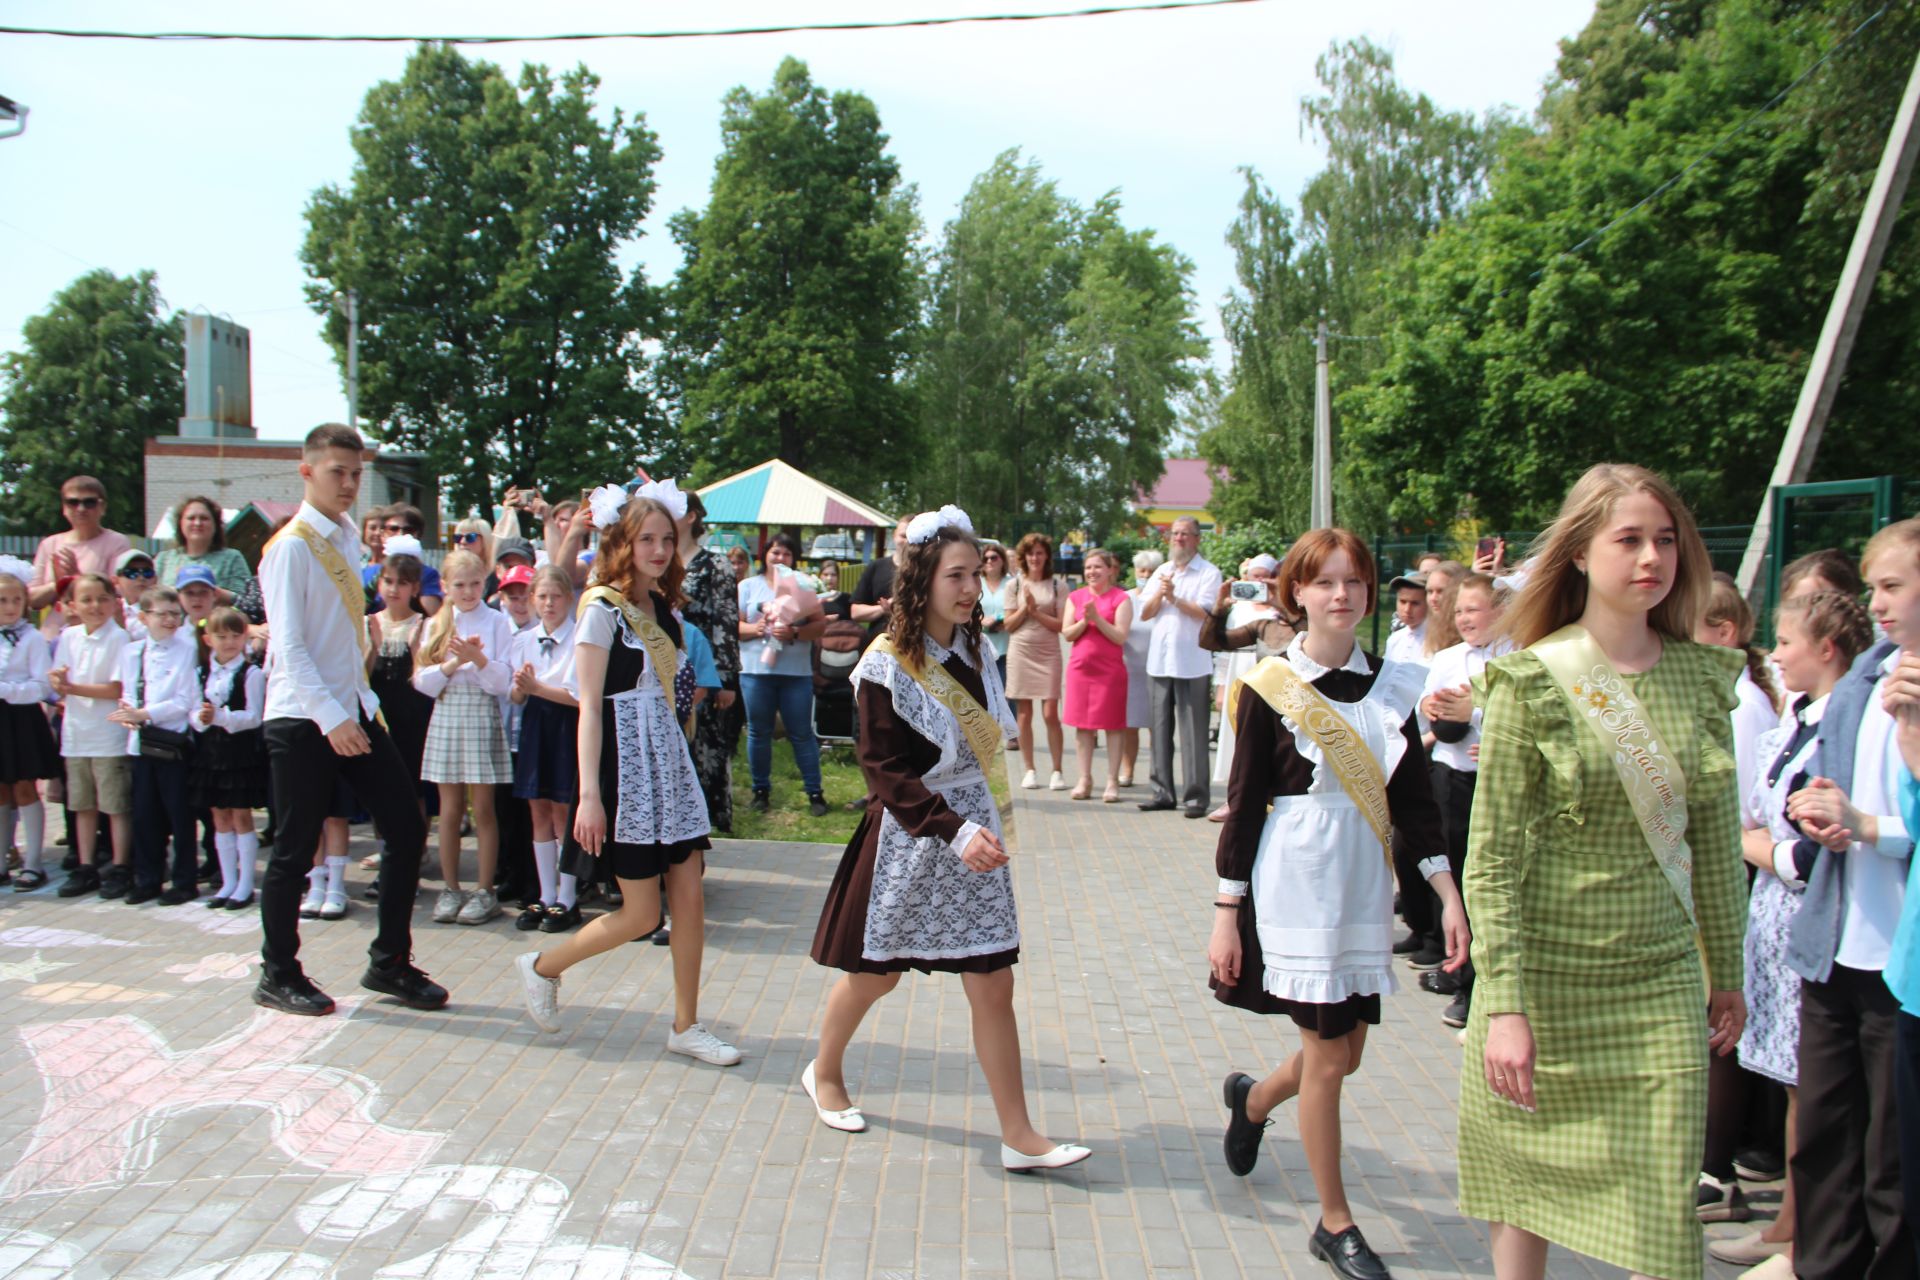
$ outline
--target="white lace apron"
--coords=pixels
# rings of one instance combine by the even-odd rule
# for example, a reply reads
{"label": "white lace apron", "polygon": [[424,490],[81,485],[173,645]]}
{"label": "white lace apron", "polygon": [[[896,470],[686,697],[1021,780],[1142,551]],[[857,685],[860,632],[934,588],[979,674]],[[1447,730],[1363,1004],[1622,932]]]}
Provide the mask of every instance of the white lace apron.
{"label": "white lace apron", "polygon": [[657,675],[650,657],[623,617],[617,617],[619,643],[644,658],[643,673],[635,688],[609,696],[611,706],[602,732],[613,732],[617,753],[617,792],[610,839],[627,845],[670,844],[706,836],[710,831],[705,800],[683,731],[675,719],[673,706]]}
{"label": "white lace apron", "polygon": [[[1009,867],[982,873],[969,869],[949,842],[933,837],[915,838],[883,806],[863,940],[862,956],[869,961],[960,959],[1014,950],[1020,942]],[[985,764],[976,757],[956,718],[889,655],[869,650],[854,669],[854,682],[869,681],[889,691],[896,716],[941,751],[938,761],[920,780],[969,825],[961,834],[970,840],[974,824],[1001,836],[1000,817],[985,774]],[[1009,735],[1016,728],[990,651],[987,656],[960,654],[981,675],[987,696],[986,709]],[[941,663],[950,652],[929,640],[927,662]]]}

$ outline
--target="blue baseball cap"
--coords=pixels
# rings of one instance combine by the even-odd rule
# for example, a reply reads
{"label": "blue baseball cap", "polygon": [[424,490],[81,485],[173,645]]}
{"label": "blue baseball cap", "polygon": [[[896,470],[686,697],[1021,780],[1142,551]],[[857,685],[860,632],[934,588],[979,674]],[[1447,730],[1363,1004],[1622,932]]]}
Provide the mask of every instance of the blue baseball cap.
{"label": "blue baseball cap", "polygon": [[209,567],[201,564],[187,564],[177,570],[174,585],[177,590],[194,585],[199,585],[217,589],[217,581],[213,572]]}

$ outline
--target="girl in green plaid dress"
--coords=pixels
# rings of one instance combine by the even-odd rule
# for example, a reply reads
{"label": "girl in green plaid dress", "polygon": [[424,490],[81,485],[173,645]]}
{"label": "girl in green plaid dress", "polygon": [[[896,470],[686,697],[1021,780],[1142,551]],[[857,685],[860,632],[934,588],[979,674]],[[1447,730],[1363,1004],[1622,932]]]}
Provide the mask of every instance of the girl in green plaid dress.
{"label": "girl in green plaid dress", "polygon": [[[1478,787],[1464,878],[1478,982],[1467,1032],[1460,1110],[1459,1159],[1462,1211],[1490,1221],[1497,1280],[1540,1280],[1550,1241],[1658,1280],[1695,1280],[1702,1275],[1702,1234],[1693,1203],[1704,1139],[1708,1052],[1731,1053],[1744,1025],[1742,944],[1745,908],[1730,719],[1741,655],[1690,641],[1712,568],[1691,516],[1665,481],[1637,467],[1599,465],[1579,480],[1542,542],[1507,625],[1518,650],[1487,667]],[[1661,809],[1645,830],[1614,757],[1594,729],[1604,700],[1591,684],[1580,712],[1546,657],[1568,641],[1597,649],[1618,677],[1613,709],[1640,710],[1648,763],[1667,762],[1685,806]],[[1673,845],[1655,857],[1661,817]]]}

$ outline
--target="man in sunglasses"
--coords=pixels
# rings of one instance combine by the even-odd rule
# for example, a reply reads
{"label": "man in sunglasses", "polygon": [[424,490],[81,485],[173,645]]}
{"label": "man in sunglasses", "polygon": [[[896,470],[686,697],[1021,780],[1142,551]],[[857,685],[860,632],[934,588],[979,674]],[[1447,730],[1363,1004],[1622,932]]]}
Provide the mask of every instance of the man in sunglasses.
{"label": "man in sunglasses", "polygon": [[29,590],[29,608],[45,609],[56,602],[56,582],[80,573],[96,573],[110,577],[116,560],[132,546],[127,536],[104,527],[107,499],[103,483],[92,476],[80,475],[66,479],[61,488],[62,512],[70,527],[69,532],[50,535],[40,541],[34,556],[34,581]]}

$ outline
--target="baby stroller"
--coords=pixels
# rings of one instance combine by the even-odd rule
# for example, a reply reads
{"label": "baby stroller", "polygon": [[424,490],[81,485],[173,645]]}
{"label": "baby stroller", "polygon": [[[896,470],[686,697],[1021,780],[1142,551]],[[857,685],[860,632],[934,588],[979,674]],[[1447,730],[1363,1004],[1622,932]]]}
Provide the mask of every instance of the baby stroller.
{"label": "baby stroller", "polygon": [[852,673],[866,646],[866,628],[861,624],[845,619],[833,619],[813,646],[813,725],[817,738],[825,745],[853,745],[857,735]]}

